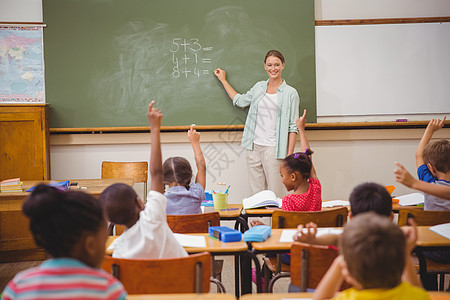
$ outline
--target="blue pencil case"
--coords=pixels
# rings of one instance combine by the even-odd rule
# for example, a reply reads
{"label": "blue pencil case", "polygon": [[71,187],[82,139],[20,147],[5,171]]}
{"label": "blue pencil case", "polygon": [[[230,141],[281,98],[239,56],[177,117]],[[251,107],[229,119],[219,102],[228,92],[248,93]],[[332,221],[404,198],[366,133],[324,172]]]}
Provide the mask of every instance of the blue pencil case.
{"label": "blue pencil case", "polygon": [[[50,186],[58,188],[65,190],[69,189],[70,185],[70,181],[62,181],[60,182],[56,182],[48,184],[48,186]],[[32,187],[25,191],[27,192],[32,192],[35,188],[37,186],[34,186]]]}
{"label": "blue pencil case", "polygon": [[212,226],[210,227],[209,228],[209,234],[210,236],[218,239],[223,242],[236,242],[241,241],[242,237],[242,233],[239,231],[228,227],[220,226]]}
{"label": "blue pencil case", "polygon": [[243,240],[246,242],[261,242],[266,240],[271,234],[271,227],[266,225],[257,225],[244,232],[243,236]]}

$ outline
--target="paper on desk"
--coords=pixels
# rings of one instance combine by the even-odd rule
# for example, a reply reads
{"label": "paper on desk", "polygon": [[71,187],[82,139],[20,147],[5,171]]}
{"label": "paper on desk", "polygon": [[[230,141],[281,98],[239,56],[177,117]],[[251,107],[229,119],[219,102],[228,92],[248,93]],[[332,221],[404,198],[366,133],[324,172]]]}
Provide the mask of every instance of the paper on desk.
{"label": "paper on desk", "polygon": [[322,207],[327,207],[344,206],[350,206],[350,202],[349,201],[341,200],[331,200],[329,201],[322,201]]}
{"label": "paper on desk", "polygon": [[444,224],[436,225],[429,228],[432,231],[448,239],[450,239],[450,223],[446,223]]}
{"label": "paper on desk", "polygon": [[206,243],[205,238],[204,236],[199,236],[189,235],[174,233],[174,236],[181,246],[186,247],[197,247],[202,248],[206,247]]}
{"label": "paper on desk", "polygon": [[412,205],[423,204],[424,202],[424,195],[420,193],[410,193],[412,194],[407,194],[402,196],[396,197],[395,198],[399,200],[399,205],[403,206]]}
{"label": "paper on desk", "polygon": [[[295,229],[287,229],[282,231],[282,233],[280,237],[280,242],[293,242],[293,236],[296,234],[297,230]],[[344,231],[342,229],[328,228],[318,228],[317,231],[316,237],[326,234],[340,234]]]}

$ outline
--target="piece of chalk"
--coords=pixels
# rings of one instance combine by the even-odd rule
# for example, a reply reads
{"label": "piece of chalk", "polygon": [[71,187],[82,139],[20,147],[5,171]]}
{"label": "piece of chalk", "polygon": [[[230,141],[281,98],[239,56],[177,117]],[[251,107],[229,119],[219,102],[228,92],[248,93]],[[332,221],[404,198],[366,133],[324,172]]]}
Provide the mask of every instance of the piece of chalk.
{"label": "piece of chalk", "polygon": [[405,119],[396,119],[396,122],[406,122],[409,120]]}

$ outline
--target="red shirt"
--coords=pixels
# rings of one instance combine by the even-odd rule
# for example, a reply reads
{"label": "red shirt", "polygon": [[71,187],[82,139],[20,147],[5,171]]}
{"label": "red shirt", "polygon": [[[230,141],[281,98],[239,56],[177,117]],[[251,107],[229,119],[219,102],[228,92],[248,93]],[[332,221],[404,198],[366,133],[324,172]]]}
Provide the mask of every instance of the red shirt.
{"label": "red shirt", "polygon": [[309,186],[308,191],[302,194],[289,194],[283,197],[282,202],[282,210],[287,211],[320,211],[322,202],[321,197],[321,186],[320,181],[316,178],[309,178],[308,182]]}

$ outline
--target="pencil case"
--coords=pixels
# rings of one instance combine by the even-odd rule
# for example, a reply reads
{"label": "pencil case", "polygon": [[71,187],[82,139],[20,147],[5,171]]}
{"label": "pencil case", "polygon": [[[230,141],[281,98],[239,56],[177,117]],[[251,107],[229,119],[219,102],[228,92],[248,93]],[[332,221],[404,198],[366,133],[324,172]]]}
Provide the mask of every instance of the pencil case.
{"label": "pencil case", "polygon": [[210,236],[218,239],[223,242],[236,242],[241,241],[242,237],[242,233],[239,231],[228,227],[220,226],[212,226],[210,227],[209,228],[209,234]]}
{"label": "pencil case", "polygon": [[271,234],[271,227],[266,225],[256,225],[258,226],[254,226],[245,232],[244,232],[243,236],[243,240],[246,242],[261,242],[266,240]]}
{"label": "pencil case", "polygon": [[[70,181],[63,181],[59,182],[53,182],[48,184],[48,186],[51,186],[60,189],[65,190],[69,189],[70,183]],[[27,192],[32,192],[35,188],[37,186],[34,186],[32,187],[25,191]]]}

